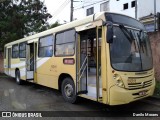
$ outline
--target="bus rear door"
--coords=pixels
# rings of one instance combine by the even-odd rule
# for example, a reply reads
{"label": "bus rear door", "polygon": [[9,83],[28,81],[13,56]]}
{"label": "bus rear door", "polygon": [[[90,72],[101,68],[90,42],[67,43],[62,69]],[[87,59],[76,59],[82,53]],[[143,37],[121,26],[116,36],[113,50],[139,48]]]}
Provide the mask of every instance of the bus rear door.
{"label": "bus rear door", "polygon": [[6,50],[7,55],[6,56],[7,60],[6,58],[7,62],[7,67],[6,65],[7,69],[7,74],[10,75],[11,75],[11,47],[8,48],[7,46],[7,52]]}
{"label": "bus rear door", "polygon": [[35,75],[36,67],[36,63],[37,59],[36,61],[37,57],[37,42],[32,41],[28,41],[26,48],[26,80],[34,80],[35,83],[35,78],[36,76]]}

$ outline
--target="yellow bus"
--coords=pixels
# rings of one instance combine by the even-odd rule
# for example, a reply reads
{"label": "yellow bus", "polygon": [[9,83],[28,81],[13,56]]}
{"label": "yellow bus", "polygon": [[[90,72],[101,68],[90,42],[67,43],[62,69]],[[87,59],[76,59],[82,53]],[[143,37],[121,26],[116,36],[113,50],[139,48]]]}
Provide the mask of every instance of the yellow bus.
{"label": "yellow bus", "polygon": [[32,82],[38,84],[60,90],[65,101],[72,103],[76,102],[78,96],[93,100],[104,104],[113,105],[126,104],[153,95],[155,84],[154,70],[153,68],[151,48],[150,42],[146,31],[143,24],[131,17],[115,13],[107,12],[100,12],[85,18],[81,20],[77,20],[45,31],[13,42],[9,43],[4,46],[4,51],[5,55],[4,60],[4,69],[6,74],[15,78],[17,83],[20,84],[24,81]]}

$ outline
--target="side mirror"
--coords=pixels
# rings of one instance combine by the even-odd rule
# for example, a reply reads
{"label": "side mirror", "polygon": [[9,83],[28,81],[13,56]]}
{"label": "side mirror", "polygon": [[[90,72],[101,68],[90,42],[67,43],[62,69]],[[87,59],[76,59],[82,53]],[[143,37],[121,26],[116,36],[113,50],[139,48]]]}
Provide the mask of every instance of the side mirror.
{"label": "side mirror", "polygon": [[107,22],[107,43],[113,43],[113,25],[110,21],[108,24]]}

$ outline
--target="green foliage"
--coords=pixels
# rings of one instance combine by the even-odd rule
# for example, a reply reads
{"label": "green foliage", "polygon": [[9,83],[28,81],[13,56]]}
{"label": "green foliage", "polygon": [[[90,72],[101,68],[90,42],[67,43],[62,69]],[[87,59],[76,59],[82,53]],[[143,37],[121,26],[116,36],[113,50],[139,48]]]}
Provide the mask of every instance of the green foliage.
{"label": "green foliage", "polygon": [[47,9],[43,2],[42,2],[39,0],[0,0],[0,47],[2,47],[7,43],[24,37],[35,33],[43,31],[47,29],[48,29],[49,25],[47,21],[47,19],[51,17],[51,16],[47,11]]}
{"label": "green foliage", "polygon": [[57,20],[56,22],[52,24],[49,28],[53,28],[61,25]]}
{"label": "green foliage", "polygon": [[154,95],[158,97],[160,97],[160,82],[158,81],[156,81],[156,85]]}

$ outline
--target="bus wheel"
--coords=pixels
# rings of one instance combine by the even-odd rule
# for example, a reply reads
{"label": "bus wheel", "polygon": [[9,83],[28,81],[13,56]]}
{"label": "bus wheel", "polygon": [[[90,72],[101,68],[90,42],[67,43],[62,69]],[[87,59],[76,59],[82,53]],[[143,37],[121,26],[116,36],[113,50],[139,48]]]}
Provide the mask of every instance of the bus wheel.
{"label": "bus wheel", "polygon": [[20,80],[20,71],[18,70],[16,70],[15,79],[16,79],[16,83],[20,85],[22,84],[22,80]]}
{"label": "bus wheel", "polygon": [[68,77],[64,79],[61,86],[61,89],[63,97],[65,100],[66,101],[70,103],[75,103],[77,99],[77,97],[75,93],[75,86],[73,80],[70,78]]}

